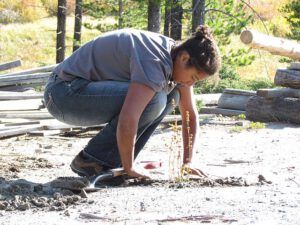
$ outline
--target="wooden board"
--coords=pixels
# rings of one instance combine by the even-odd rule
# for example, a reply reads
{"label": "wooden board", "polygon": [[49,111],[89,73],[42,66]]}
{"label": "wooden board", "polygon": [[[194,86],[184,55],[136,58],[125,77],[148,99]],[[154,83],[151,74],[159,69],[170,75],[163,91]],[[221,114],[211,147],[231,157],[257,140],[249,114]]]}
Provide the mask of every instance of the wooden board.
{"label": "wooden board", "polygon": [[261,97],[268,98],[286,97],[296,97],[300,98],[300,89],[284,88],[275,88],[273,89],[258,89],[257,91],[257,95]]}
{"label": "wooden board", "polygon": [[56,65],[52,65],[41,67],[25,70],[17,72],[4,74],[2,75],[0,75],[0,77],[3,76],[11,76],[27,74],[39,73],[48,72],[52,72],[53,70],[58,64],[54,64]]}
{"label": "wooden board", "polygon": [[16,60],[16,61],[7,62],[7,63],[0,64],[0,71],[2,71],[14,68],[20,66],[21,66],[21,62],[20,60]]}
{"label": "wooden board", "polygon": [[266,122],[281,121],[296,123],[300,124],[300,98],[282,98],[284,97],[276,98],[265,98],[258,96],[254,96],[250,98],[246,107],[246,117],[251,120],[258,121]]}
{"label": "wooden board", "polygon": [[36,130],[42,129],[44,128],[40,125],[31,125],[27,126],[24,126],[13,129],[5,130],[0,131],[0,138],[10,137],[13,136],[25,134],[28,132]]}
{"label": "wooden board", "polygon": [[45,83],[48,79],[51,73],[42,73],[38,74],[28,74],[12,76],[1,76],[0,79],[0,86],[7,86],[20,84],[37,83]]}
{"label": "wooden board", "polygon": [[241,110],[224,109],[223,108],[213,107],[203,107],[200,109],[200,113],[209,114],[219,114],[225,116],[237,116],[241,114],[245,114],[245,111]]}
{"label": "wooden board", "polygon": [[44,106],[41,100],[42,99],[28,99],[24,100],[8,100],[0,101],[0,111],[10,111],[33,110],[37,110],[43,108],[44,108]]}
{"label": "wooden board", "polygon": [[300,71],[295,70],[279,69],[276,72],[274,80],[274,83],[279,86],[289,87],[293,88],[300,89]]}
{"label": "wooden board", "polygon": [[39,99],[43,98],[43,93],[24,93],[16,92],[4,91],[0,91],[0,100],[16,100],[33,99]]}

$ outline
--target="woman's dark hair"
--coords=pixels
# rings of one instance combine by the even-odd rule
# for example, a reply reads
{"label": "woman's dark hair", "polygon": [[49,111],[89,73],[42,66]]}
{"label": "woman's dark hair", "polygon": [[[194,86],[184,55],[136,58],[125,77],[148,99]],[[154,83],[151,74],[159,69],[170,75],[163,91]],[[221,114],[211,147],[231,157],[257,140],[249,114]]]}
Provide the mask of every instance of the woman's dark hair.
{"label": "woman's dark hair", "polygon": [[215,74],[220,69],[221,61],[219,51],[211,32],[208,26],[201,25],[197,27],[197,28],[195,33],[191,37],[180,44],[173,49],[172,56],[174,60],[178,54],[182,51],[186,51],[189,53],[190,57],[188,64],[188,66],[195,66],[199,70],[211,75]]}

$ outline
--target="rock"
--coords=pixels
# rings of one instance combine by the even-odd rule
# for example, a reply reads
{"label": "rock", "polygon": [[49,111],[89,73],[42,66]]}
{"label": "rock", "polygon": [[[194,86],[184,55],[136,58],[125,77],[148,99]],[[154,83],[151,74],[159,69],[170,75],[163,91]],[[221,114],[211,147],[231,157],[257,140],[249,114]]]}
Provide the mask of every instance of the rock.
{"label": "rock", "polygon": [[0,210],[6,210],[8,205],[9,205],[8,202],[4,201],[2,202],[0,202]]}
{"label": "rock", "polygon": [[17,209],[23,211],[27,210],[31,208],[29,203],[23,203],[19,204],[19,205]]}

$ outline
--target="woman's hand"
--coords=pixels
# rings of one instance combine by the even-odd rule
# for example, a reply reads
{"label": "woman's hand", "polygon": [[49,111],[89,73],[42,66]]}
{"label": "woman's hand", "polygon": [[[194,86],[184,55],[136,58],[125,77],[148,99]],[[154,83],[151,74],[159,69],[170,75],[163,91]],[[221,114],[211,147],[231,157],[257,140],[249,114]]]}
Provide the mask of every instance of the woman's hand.
{"label": "woman's hand", "polygon": [[186,174],[200,176],[198,177],[204,178],[202,177],[207,177],[207,175],[201,170],[197,168],[193,165],[191,163],[188,163],[184,164],[182,168],[183,170],[184,175]]}
{"label": "woman's hand", "polygon": [[140,169],[138,171],[136,168],[132,168],[130,169],[125,171],[128,176],[132,178],[147,179],[151,179],[149,175],[144,171]]}

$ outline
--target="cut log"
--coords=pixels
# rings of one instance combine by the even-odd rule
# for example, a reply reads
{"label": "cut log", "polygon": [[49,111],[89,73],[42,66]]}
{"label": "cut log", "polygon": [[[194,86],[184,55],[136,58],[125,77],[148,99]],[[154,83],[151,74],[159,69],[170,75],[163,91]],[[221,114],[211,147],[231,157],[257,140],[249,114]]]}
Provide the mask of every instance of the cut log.
{"label": "cut log", "polygon": [[14,68],[20,66],[21,66],[21,62],[20,60],[16,60],[16,61],[9,62],[2,64],[0,64],[0,71],[2,71]]}
{"label": "cut log", "polygon": [[52,65],[41,67],[30,69],[22,71],[0,75],[0,77],[5,76],[14,76],[19,75],[32,74],[37,73],[52,72],[53,70],[58,64],[53,64],[55,65]]}
{"label": "cut log", "polygon": [[255,91],[249,90],[235,89],[227,88],[222,92],[225,93],[231,94],[242,95],[249,96],[253,96],[257,93]]}
{"label": "cut log", "polygon": [[16,100],[0,101],[0,111],[13,111],[30,110],[37,110],[43,108],[44,108],[44,106],[41,100],[42,99],[29,99],[25,100]]}
{"label": "cut log", "polygon": [[200,113],[209,114],[219,114],[225,116],[237,116],[243,114],[245,114],[245,111],[239,110],[226,109],[215,107],[203,107],[200,109]]}
{"label": "cut log", "polygon": [[268,51],[273,54],[278,55],[289,57],[293,59],[300,60],[300,44],[299,44],[295,41],[290,40],[281,38],[279,38],[264,34],[254,30],[245,30],[241,33],[240,37],[241,41],[245,44],[249,45],[251,47]]}
{"label": "cut log", "polygon": [[215,94],[203,94],[195,95],[196,102],[197,101],[201,101],[203,105],[217,105],[220,97],[221,95],[221,93],[217,93]]}
{"label": "cut log", "polygon": [[41,93],[26,93],[14,92],[4,91],[0,91],[0,100],[17,100],[34,99],[39,99],[43,98],[43,94]]}
{"label": "cut log", "polygon": [[293,70],[300,70],[300,62],[292,62],[288,68],[288,69]]}
{"label": "cut log", "polygon": [[268,98],[286,97],[295,97],[300,98],[300,89],[284,88],[276,88],[274,89],[258,89],[257,91],[257,95],[261,97]]}
{"label": "cut log", "polygon": [[274,83],[279,86],[289,87],[294,88],[299,88],[300,90],[300,71],[295,70],[279,69],[276,72],[275,78],[274,79]]}
{"label": "cut log", "polygon": [[254,96],[250,98],[246,107],[246,117],[251,120],[256,121],[268,122],[281,121],[296,123],[300,123],[300,98],[273,98],[269,99],[258,96]]}

